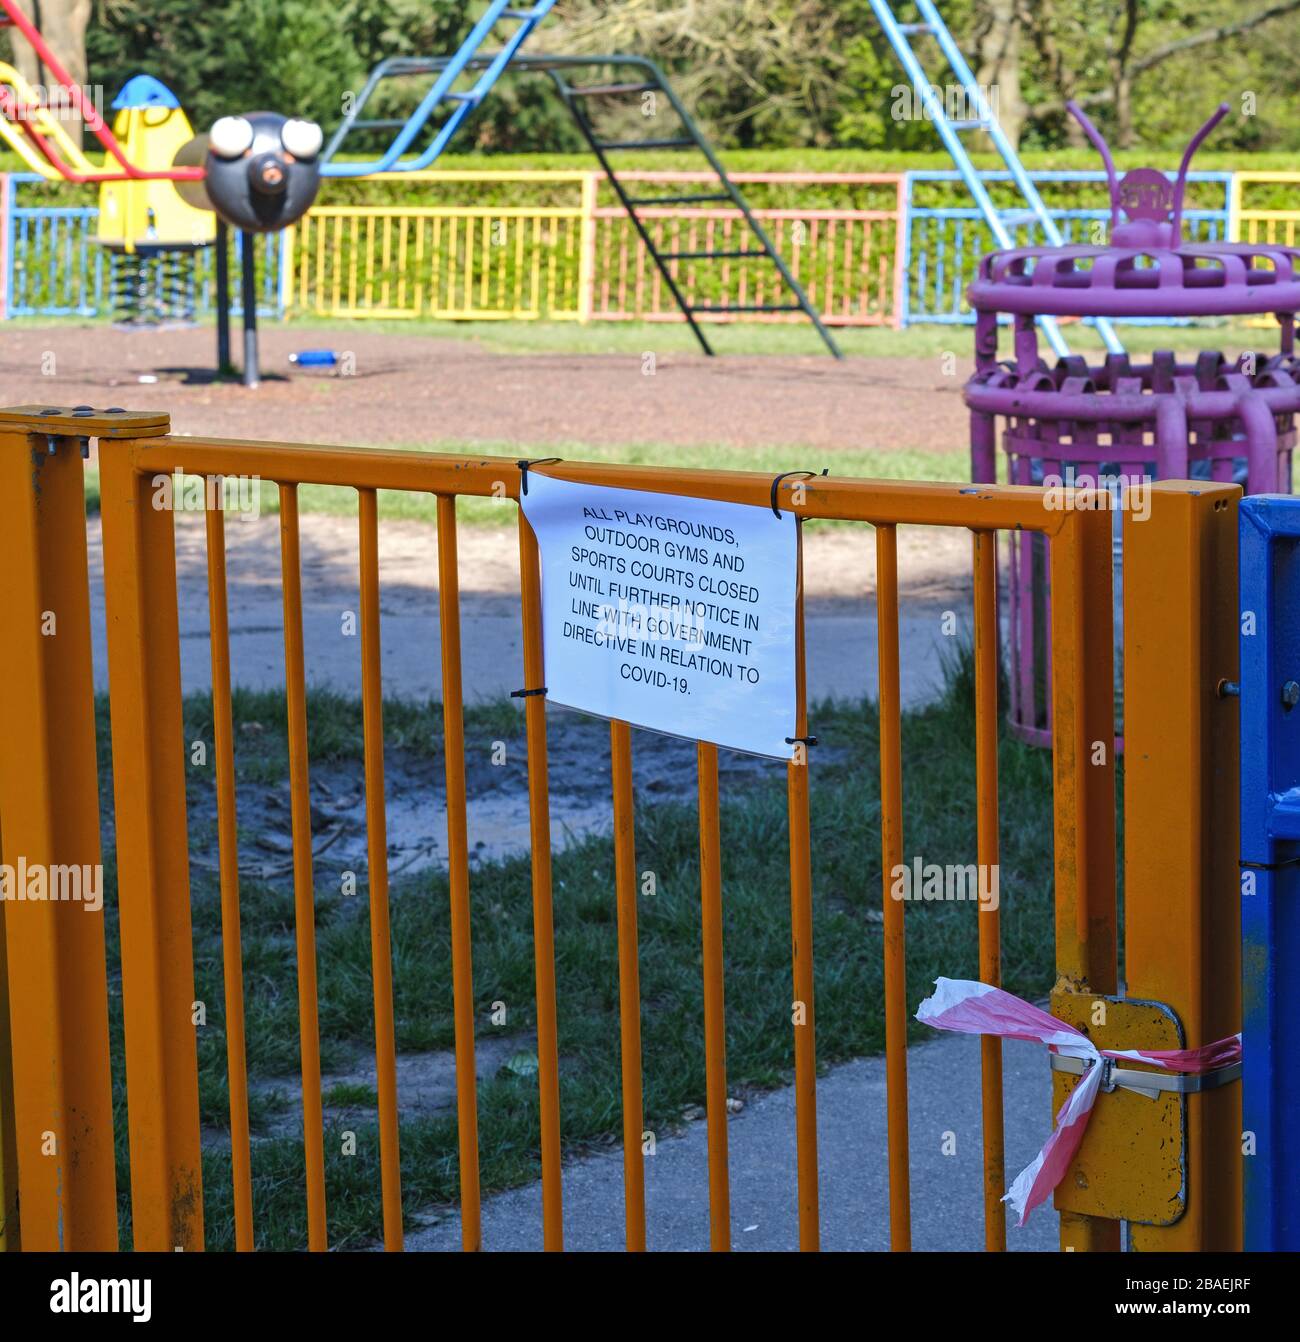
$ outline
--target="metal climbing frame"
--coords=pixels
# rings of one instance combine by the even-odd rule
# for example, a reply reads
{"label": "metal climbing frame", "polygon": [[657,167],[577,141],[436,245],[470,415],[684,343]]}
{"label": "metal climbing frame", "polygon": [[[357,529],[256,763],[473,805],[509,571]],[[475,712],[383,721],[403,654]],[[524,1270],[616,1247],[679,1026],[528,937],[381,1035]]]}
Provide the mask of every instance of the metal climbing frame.
{"label": "metal climbing frame", "polygon": [[[832,355],[842,357],[839,347],[803,288],[659,66],[644,57],[616,54],[586,57],[523,55],[514,57],[513,69],[549,75],[580,131],[596,157],[677,306],[681,310],[704,353],[715,353],[698,319],[729,314],[805,314]],[[729,205],[739,211],[750,237],[736,247],[664,250],[640,210],[694,204]],[[779,302],[746,301],[694,303],[679,272],[679,265],[714,261],[745,263],[759,261],[775,268],[786,291]],[[610,154],[667,150],[696,151],[703,157],[714,180],[703,183],[700,190],[664,196],[642,196],[631,193],[619,178]],[[462,60],[459,52],[451,58],[391,58],[376,67],[352,110],[325,150],[325,159],[335,153],[349,131],[386,128],[393,123],[358,120],[358,116],[382,80],[437,75],[434,89],[444,86],[453,68],[459,74],[482,70],[484,80],[497,64],[498,56],[475,56]],[[647,96],[665,99],[680,124],[680,132],[641,139],[612,141],[601,138],[588,111],[589,100]],[[571,78],[574,72],[613,69],[616,78],[602,82],[574,83]],[[424,165],[447,140],[441,129],[433,145],[410,168]],[[341,165],[328,164],[327,174]]]}
{"label": "metal climbing frame", "polygon": [[[1016,243],[1008,226],[1033,220],[1042,230],[1047,243],[1064,246],[1064,237],[1024,167],[933,0],[915,0],[920,22],[900,22],[889,0],[869,0],[873,11],[942,141],[1001,249],[1012,249]],[[1018,211],[1005,211],[995,205],[960,136],[967,132],[985,133],[991,138],[1026,206]],[[974,109],[975,115],[968,119],[954,119],[947,116],[944,99],[929,79],[909,39],[920,34],[933,37],[964,96],[966,106]],[[1062,358],[1071,352],[1054,317],[1037,318],[1054,352]],[[1094,323],[1110,353],[1125,352],[1110,322],[1100,317]]]}
{"label": "metal climbing frame", "polygon": [[[314,900],[297,491],[313,483],[356,489],[379,1144],[385,1245],[403,1246],[392,956],[388,931],[377,492],[382,488],[436,494],[463,1247],[481,1248],[459,590],[457,496],[502,497],[518,501],[521,465],[513,459],[170,436],[166,415],[35,406],[0,412],[0,811],[5,860],[33,864],[101,862],[82,441],[99,439],[133,1237],[136,1250],[199,1249],[204,1242],[175,534],[173,514],[150,505],[159,475],[254,478],[278,484],[309,1248],[327,1248],[325,1151],[317,1010]],[[782,505],[800,516],[874,525],[879,663],[879,828],[864,821],[863,845],[880,841],[891,1241],[896,1250],[911,1247],[904,904],[890,896],[894,868],[905,861],[899,650],[898,527],[943,526],[970,532],[973,568],[975,824],[970,851],[982,865],[999,863],[996,531],[1027,529],[1048,537],[1053,588],[1054,868],[1036,873],[1034,891],[1003,886],[1003,898],[1038,897],[1053,889],[1057,983],[1052,1005],[1105,1047],[1196,1046],[1237,1030],[1236,836],[1229,820],[1236,773],[1236,714],[1213,685],[1235,675],[1235,546],[1238,489],[1208,482],[1162,482],[1154,487],[1150,517],[1127,527],[1126,671],[1131,734],[1126,796],[1126,998],[1118,998],[1110,512],[1046,507],[1041,490],[819,477],[785,482]],[[12,1143],[0,1167],[0,1189],[12,1186],[13,1150],[26,1249],[114,1249],[118,1242],[104,919],[70,903],[5,900],[13,1118],[0,1107]],[[1230,1248],[1239,1242],[1240,1108],[1235,1086],[1158,1098],[1110,1093],[1057,1192],[1063,1247],[1116,1248],[1121,1218],[1142,1248]],[[211,649],[231,1151],[237,1248],[256,1245],[244,1034],[239,882],[223,512],[207,512]],[[561,1100],[553,925],[546,698],[526,698],[543,1221],[546,1248],[562,1249]],[[722,914],[725,896],[717,747],[698,743],[703,1015],[712,1247],[731,1247]],[[807,751],[787,764],[799,1245],[819,1247],[810,763]],[[645,1248],[632,734],[625,723],[611,722],[613,804],[627,1241],[629,1249]],[[770,474],[558,461],[540,468],[557,478],[767,507],[774,495]],[[982,1041],[985,1247],[1006,1247],[1000,1040]],[[539,550],[526,518],[519,513],[524,684],[543,683]],[[999,910],[971,908],[981,979],[1000,982]],[[798,735],[807,735],[802,603],[795,608]],[[58,611],[58,637],[47,637],[43,614]],[[1057,1072],[1057,1099],[1078,1078]]]}
{"label": "metal climbing frame", "polygon": [[[396,73],[411,73],[401,68],[408,58],[389,58],[373,69],[364,88],[321,154],[322,176],[358,177],[391,171],[416,171],[427,167],[438,157],[466,117],[479,106],[535,27],[550,11],[556,0],[537,0],[530,8],[513,8],[507,0],[493,0],[452,57],[443,58],[437,67],[438,77],[410,117],[388,120],[364,119],[360,116],[380,82]],[[344,141],[354,131],[397,130],[397,134],[379,159],[342,163],[333,160]],[[436,111],[451,103],[451,112],[438,126],[430,143],[413,159],[402,161]],[[479,56],[483,44],[496,34],[498,23],[511,22],[518,24],[499,49],[488,56]],[[478,79],[470,89],[454,89],[457,80],[471,69],[480,73]]]}

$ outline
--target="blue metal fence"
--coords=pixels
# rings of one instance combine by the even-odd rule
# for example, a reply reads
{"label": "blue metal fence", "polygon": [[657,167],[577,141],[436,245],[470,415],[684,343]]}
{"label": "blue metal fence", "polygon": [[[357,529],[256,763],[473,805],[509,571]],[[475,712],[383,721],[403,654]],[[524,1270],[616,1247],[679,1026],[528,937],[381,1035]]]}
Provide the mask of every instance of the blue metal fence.
{"label": "blue metal fence", "polygon": [[1300,497],[1263,495],[1246,498],[1240,504],[1241,909],[1242,915],[1244,1226],[1246,1249],[1271,1251],[1300,1250],[1300,1146],[1293,1135],[1300,1110],[1300,819]]}
{"label": "blue metal fence", "polygon": [[[904,284],[902,326],[923,323],[974,324],[975,315],[965,302],[965,289],[975,277],[979,258],[997,246],[977,207],[916,204],[917,188],[929,184],[962,184],[956,170],[927,170],[906,173],[904,220]],[[1088,232],[1093,221],[1109,222],[1110,212],[1105,200],[1105,173],[1098,171],[1061,171],[1034,172],[1030,175],[1067,242],[1091,242]],[[1193,193],[1223,195],[1211,208],[1190,208],[1182,215],[1189,238],[1201,242],[1226,240],[1229,234],[1229,214],[1232,174],[1224,172],[1189,173]],[[1006,221],[1017,247],[1045,242],[1039,223],[1022,206],[1019,216]],[[1053,198],[1070,185],[1095,185],[1099,203],[1095,208],[1054,204]],[[993,187],[1012,182],[1009,171],[981,172],[981,180]],[[1141,319],[1141,325],[1165,324],[1152,319]]]}
{"label": "blue metal fence", "polygon": [[[120,253],[96,243],[97,207],[22,203],[22,187],[45,182],[38,174],[11,174],[7,228],[5,313],[10,317],[109,316],[113,310],[114,281],[122,262]],[[284,262],[285,234],[260,235],[258,315],[276,318],[283,316],[281,273]],[[186,281],[196,314],[204,317],[215,312],[215,253],[210,246],[189,254]],[[238,275],[240,233],[232,230],[232,277]],[[232,313],[243,316],[238,283],[232,282]]]}

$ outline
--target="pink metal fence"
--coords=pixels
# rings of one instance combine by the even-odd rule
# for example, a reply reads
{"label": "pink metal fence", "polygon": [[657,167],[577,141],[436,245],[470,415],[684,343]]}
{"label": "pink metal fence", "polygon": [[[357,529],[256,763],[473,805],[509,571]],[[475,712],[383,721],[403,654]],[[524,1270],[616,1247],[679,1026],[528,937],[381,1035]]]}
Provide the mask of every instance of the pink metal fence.
{"label": "pink metal fence", "polygon": [[[748,185],[790,189],[805,186],[836,188],[875,186],[887,188],[889,208],[757,207],[752,210],[829,326],[901,325],[903,283],[901,229],[906,198],[902,174],[734,173],[731,179],[744,189]],[[594,207],[591,319],[601,320],[680,321],[684,319],[625,211],[618,204]],[[673,261],[673,275],[692,302],[749,304],[783,301],[780,277],[770,263],[721,261]],[[747,229],[740,211],[724,207],[700,209],[649,205],[638,210],[659,249],[667,251],[728,250],[746,242]],[[706,184],[716,180],[709,172],[620,172],[620,181],[662,185]],[[800,314],[744,314],[745,321],[800,322]],[[721,323],[743,319],[732,313],[702,313],[699,319]]]}

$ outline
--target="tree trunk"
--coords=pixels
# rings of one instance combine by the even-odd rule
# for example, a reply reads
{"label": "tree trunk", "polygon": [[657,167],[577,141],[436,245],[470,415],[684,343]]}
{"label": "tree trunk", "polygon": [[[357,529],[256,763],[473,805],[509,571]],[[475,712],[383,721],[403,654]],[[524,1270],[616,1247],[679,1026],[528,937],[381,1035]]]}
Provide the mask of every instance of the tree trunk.
{"label": "tree trunk", "polygon": [[1133,121],[1132,92],[1132,78],[1125,67],[1121,66],[1115,70],[1113,78],[1115,96],[1116,144],[1119,149],[1126,149],[1133,147],[1135,140]]}
{"label": "tree trunk", "polygon": [[[86,89],[87,73],[85,35],[92,8],[92,0],[18,0],[18,6],[33,22],[54,54],[86,97],[96,103],[95,92]],[[14,50],[14,64],[19,73],[41,93],[52,114],[60,118],[64,128],[76,144],[82,144],[82,119],[74,112],[53,76],[43,67],[30,43],[16,30],[11,30],[11,43]]]}
{"label": "tree trunk", "polygon": [[1020,92],[1020,63],[1021,29],[1017,0],[982,0],[976,28],[977,80],[984,88],[1002,129],[1014,147],[1018,146],[1025,115]]}
{"label": "tree trunk", "polygon": [[[1022,0],[1018,11],[1022,27],[1029,35],[1045,66],[1049,82],[1054,86],[1062,103],[1067,103],[1075,97],[1077,84],[1076,72],[1066,59],[1058,35],[1059,23],[1052,0]],[[1073,148],[1085,147],[1088,142],[1082,128],[1067,109],[1064,118],[1064,126],[1067,143]]]}

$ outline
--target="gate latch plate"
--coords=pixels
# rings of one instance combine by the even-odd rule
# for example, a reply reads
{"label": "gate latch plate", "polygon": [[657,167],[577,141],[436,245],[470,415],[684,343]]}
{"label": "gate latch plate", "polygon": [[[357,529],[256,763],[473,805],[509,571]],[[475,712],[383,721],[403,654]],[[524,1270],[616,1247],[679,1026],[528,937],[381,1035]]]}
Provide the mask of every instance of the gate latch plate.
{"label": "gate latch plate", "polygon": [[[1182,1216],[1186,1206],[1186,1091],[1182,1089],[1134,1090],[1127,1087],[1129,1071],[1145,1076],[1135,1065],[1114,1068],[1115,1087],[1099,1096],[1077,1155],[1054,1192],[1057,1210],[1153,1225],[1170,1225]],[[1179,1049],[1185,1047],[1184,1031],[1174,1011],[1164,1003],[1058,991],[1052,994],[1052,1013],[1082,1031],[1101,1049]],[[1053,1114],[1057,1112],[1082,1075],[1053,1067]]]}

